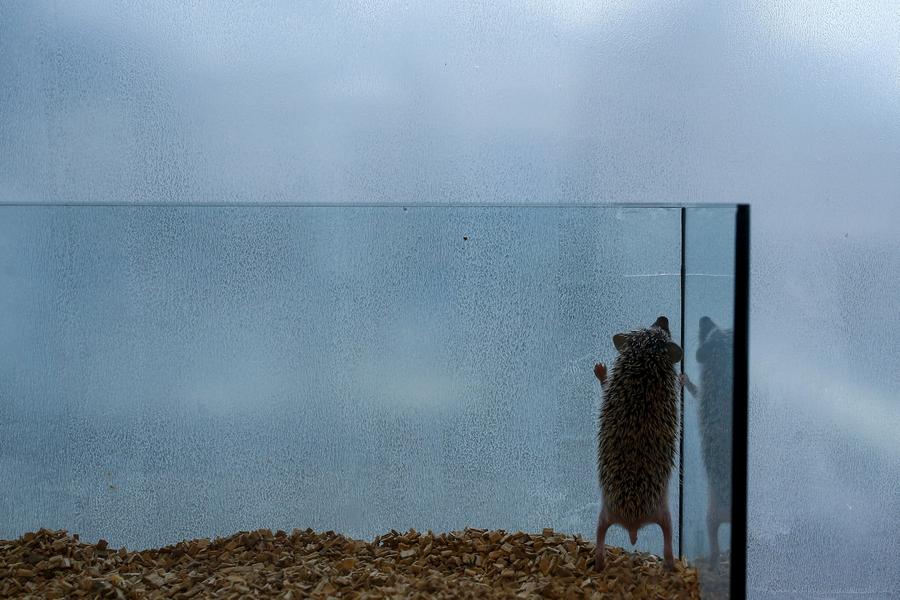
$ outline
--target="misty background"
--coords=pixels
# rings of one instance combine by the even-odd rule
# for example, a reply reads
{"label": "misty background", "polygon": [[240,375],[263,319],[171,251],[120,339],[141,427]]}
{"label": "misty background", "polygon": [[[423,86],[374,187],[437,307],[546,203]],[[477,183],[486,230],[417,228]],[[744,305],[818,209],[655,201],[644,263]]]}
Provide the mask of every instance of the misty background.
{"label": "misty background", "polygon": [[[900,210],[900,6],[894,3],[638,3],[495,3],[489,6],[399,3],[198,6],[177,4],[5,2],[0,13],[0,201],[18,203],[179,202],[445,203],[454,202],[751,202],[752,221],[749,587],[753,598],[881,598],[900,594],[896,555],[900,541],[900,465],[896,297],[900,297],[900,248],[895,241]],[[37,236],[66,236],[66,218],[30,231]],[[654,244],[642,243],[643,230],[631,230],[637,250],[615,254],[636,260]],[[111,252],[142,239],[125,235],[97,242]],[[4,218],[7,235],[22,236],[42,222],[27,219],[17,230]],[[62,435],[75,426],[75,416],[62,414],[54,425]],[[145,448],[130,460],[147,460],[154,449],[149,431]],[[258,348],[260,371],[279,368]],[[80,448],[115,434],[114,430],[83,439]],[[232,347],[250,353],[238,328]],[[110,286],[97,263],[95,287]],[[80,225],[108,233],[100,219]],[[219,232],[208,223],[212,242]]]}

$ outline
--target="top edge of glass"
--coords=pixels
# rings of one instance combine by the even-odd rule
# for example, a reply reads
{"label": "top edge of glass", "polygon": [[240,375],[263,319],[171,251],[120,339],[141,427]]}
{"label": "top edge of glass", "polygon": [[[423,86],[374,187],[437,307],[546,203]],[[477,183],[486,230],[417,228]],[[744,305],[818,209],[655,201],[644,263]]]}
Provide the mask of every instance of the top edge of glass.
{"label": "top edge of glass", "polygon": [[101,208],[105,207],[120,208],[348,208],[364,209],[371,208],[414,209],[435,208],[545,208],[574,209],[579,208],[602,209],[658,209],[675,210],[684,208],[697,209],[735,209],[741,206],[750,206],[745,203],[585,203],[543,202],[521,202],[517,203],[503,202],[456,202],[450,203],[428,202],[403,203],[399,202],[373,203],[345,203],[333,202],[329,203],[299,202],[8,202],[0,201],[0,208]]}

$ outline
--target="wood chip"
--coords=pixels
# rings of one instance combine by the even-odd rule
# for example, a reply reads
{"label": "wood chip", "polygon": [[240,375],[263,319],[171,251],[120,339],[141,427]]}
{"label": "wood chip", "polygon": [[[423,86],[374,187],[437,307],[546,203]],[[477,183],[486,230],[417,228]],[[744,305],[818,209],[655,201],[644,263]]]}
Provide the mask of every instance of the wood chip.
{"label": "wood chip", "polygon": [[[293,599],[308,598],[538,598],[574,599],[591,598],[699,598],[697,570],[679,561],[674,572],[666,572],[659,557],[606,547],[607,569],[599,574],[593,571],[593,546],[582,538],[564,535],[547,528],[540,534],[473,529],[443,534],[391,531],[370,543],[327,532],[294,529],[291,534],[262,529],[213,540],[200,539],[138,552],[110,549],[105,541],[86,545],[64,531],[41,530],[27,533],[15,541],[0,541],[0,597],[160,599],[167,598],[221,598],[229,600],[245,597]],[[704,575],[705,595],[714,575]],[[721,580],[727,585],[727,561],[723,573]]]}

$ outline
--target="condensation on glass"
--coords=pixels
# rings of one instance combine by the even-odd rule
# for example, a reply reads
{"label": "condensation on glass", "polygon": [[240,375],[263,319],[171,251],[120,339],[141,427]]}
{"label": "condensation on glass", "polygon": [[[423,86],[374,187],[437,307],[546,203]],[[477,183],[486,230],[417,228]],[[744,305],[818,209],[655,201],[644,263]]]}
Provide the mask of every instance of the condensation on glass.
{"label": "condensation on glass", "polygon": [[[658,315],[668,315],[673,335],[683,331],[686,384],[683,459],[670,487],[672,512],[681,514],[675,533],[685,557],[700,564],[729,564],[732,436],[730,338],[734,316],[735,208],[595,206],[266,206],[0,205],[0,480],[16,483],[0,487],[0,539],[49,526],[136,549],[248,529],[309,527],[368,538],[393,528],[444,531],[472,526],[537,531],[548,527],[593,538],[599,503],[596,469],[596,415],[601,392],[591,370],[595,362],[614,359],[613,333],[651,324]],[[638,548],[660,554],[663,539],[657,526],[640,533]],[[630,548],[626,532],[614,526],[606,543]],[[729,573],[710,569],[708,581],[728,581]],[[707,560],[717,543],[722,561]]]}

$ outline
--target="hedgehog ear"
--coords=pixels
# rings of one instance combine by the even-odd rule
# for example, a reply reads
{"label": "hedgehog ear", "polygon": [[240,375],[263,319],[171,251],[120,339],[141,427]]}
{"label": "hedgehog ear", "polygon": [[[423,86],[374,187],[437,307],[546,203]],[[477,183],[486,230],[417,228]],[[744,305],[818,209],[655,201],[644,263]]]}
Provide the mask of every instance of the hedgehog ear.
{"label": "hedgehog ear", "polygon": [[628,337],[625,333],[620,333],[613,336],[613,342],[615,347],[617,351],[622,352],[626,343],[627,343]]}
{"label": "hedgehog ear", "polygon": [[678,363],[682,358],[683,352],[679,345],[673,342],[669,342],[667,345],[667,351],[669,358],[672,363]]}
{"label": "hedgehog ear", "polygon": [[699,327],[700,338],[701,342],[705,340],[711,331],[717,327],[715,323],[707,316],[700,318]]}

